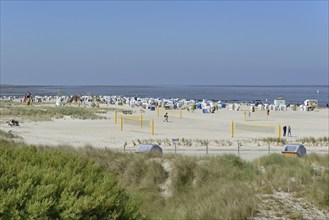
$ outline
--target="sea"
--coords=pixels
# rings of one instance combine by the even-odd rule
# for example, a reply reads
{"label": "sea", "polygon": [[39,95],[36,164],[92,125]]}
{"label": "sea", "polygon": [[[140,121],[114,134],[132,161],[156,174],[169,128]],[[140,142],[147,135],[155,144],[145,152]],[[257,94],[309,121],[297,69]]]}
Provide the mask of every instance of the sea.
{"label": "sea", "polygon": [[72,95],[89,95],[100,96],[98,95],[109,96],[143,97],[158,98],[171,98],[201,100],[205,99],[210,100],[233,101],[251,103],[256,101],[260,101],[264,103],[273,103],[274,99],[280,97],[286,100],[286,104],[302,104],[307,99],[317,99],[320,106],[327,106],[329,103],[329,85],[314,85],[310,86],[304,85],[290,85],[280,86],[270,85],[272,86],[256,85],[251,86],[249,85],[109,85],[99,86],[95,85],[89,86],[70,86],[64,85],[60,86],[38,85],[0,85],[0,97],[7,96],[23,97],[29,91],[33,96],[37,95],[42,96],[50,96],[63,95],[67,96]]}

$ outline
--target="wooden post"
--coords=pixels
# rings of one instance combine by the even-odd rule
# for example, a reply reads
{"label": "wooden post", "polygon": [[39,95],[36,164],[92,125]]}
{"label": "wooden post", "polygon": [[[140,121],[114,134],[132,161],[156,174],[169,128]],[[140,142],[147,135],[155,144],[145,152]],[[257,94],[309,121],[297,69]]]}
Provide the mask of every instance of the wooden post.
{"label": "wooden post", "polygon": [[117,111],[114,111],[114,119],[116,125],[117,123]]}
{"label": "wooden post", "polygon": [[270,154],[270,143],[268,143],[268,154]]}
{"label": "wooden post", "polygon": [[120,131],[123,131],[123,119],[121,115],[120,120]]}
{"label": "wooden post", "polygon": [[152,126],[151,124],[152,130],[152,135],[154,135],[154,119],[152,119]]}

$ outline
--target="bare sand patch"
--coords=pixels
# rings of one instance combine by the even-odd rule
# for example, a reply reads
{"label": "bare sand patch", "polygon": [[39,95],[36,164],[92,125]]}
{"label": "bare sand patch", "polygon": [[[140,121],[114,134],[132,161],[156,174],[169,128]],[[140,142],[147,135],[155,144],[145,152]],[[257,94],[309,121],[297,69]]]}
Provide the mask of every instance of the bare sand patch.
{"label": "bare sand patch", "polygon": [[[151,135],[151,126],[146,126],[142,127],[126,124],[123,125],[123,131],[120,131],[119,121],[115,125],[113,112],[110,112],[105,115],[107,119],[95,120],[80,120],[67,117],[44,122],[21,122],[19,127],[10,127],[5,123],[1,123],[1,129],[7,131],[12,130],[13,133],[22,137],[26,143],[40,145],[69,145],[80,147],[87,145],[91,145],[95,147],[105,147],[122,151],[124,144],[129,150],[134,148],[133,140],[146,140],[155,141],[158,139],[168,139],[169,141],[173,138],[196,140],[209,140],[209,152],[215,153],[237,153],[237,142],[252,141],[248,144],[241,145],[241,155],[246,154],[245,158],[252,154],[251,159],[268,153],[266,144],[252,143],[253,139],[265,137],[278,137],[275,134],[271,135],[259,133],[245,132],[236,132],[234,138],[231,138],[231,125],[232,121],[237,121],[244,122],[244,116],[243,111],[235,111],[224,109],[216,111],[214,114],[208,113],[202,113],[201,109],[193,112],[187,111],[183,111],[183,118],[169,116],[169,122],[163,122],[163,115],[158,116],[156,111],[145,110],[143,114],[143,119],[153,119],[155,126],[155,134]],[[247,123],[263,125],[290,125],[292,128],[292,137],[287,137],[287,142],[295,142],[297,139],[305,137],[328,137],[329,131],[328,118],[329,120],[329,109],[320,109],[312,112],[296,111],[271,111],[268,121],[252,121]],[[181,152],[197,154],[201,148],[200,155],[205,153],[205,146],[178,146]],[[231,146],[222,146],[215,144],[214,140],[226,140],[232,143]],[[271,152],[280,152],[282,145],[271,145]],[[173,145],[169,146],[163,146],[164,152],[174,152]],[[327,146],[319,146],[319,152],[327,153]],[[139,109],[133,108],[136,114],[140,113]],[[130,109],[126,105],[124,109]]]}

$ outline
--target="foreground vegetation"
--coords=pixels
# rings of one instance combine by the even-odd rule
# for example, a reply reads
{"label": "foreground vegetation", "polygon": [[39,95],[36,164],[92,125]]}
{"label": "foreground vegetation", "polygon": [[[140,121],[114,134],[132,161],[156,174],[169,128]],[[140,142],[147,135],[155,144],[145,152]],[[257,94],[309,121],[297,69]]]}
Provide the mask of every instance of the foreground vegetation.
{"label": "foreground vegetation", "polygon": [[80,218],[95,219],[137,219],[141,218],[138,208],[137,203],[130,199],[118,184],[115,176],[110,172],[106,172],[103,167],[96,165],[93,161],[59,148],[38,148],[33,146],[19,145],[13,143],[2,139],[0,145],[0,219],[43,219],[47,218],[56,219],[76,219]]}
{"label": "foreground vegetation", "polygon": [[42,218],[82,218],[138,219],[142,218],[157,219],[245,219],[256,215],[261,194],[270,194],[277,191],[290,193],[294,196],[305,199],[315,206],[329,211],[329,157],[311,154],[303,158],[287,158],[277,154],[266,156],[252,162],[247,162],[233,155],[206,157],[189,157],[171,154],[160,157],[156,155],[145,155],[125,154],[104,149],[97,149],[90,147],[75,149],[67,146],[55,147],[36,147],[10,141],[13,137],[9,134],[2,132],[0,138],[0,218],[8,219],[29,218],[35,219]]}
{"label": "foreground vegetation", "polygon": [[73,106],[62,106],[58,107],[46,106],[29,106],[18,104],[9,103],[7,104],[2,104],[2,108],[0,111],[2,119],[15,119],[35,121],[49,121],[49,120],[62,118],[65,116],[69,116],[76,119],[102,119],[106,117],[99,115],[110,110],[108,109],[104,110],[99,108],[89,108]]}

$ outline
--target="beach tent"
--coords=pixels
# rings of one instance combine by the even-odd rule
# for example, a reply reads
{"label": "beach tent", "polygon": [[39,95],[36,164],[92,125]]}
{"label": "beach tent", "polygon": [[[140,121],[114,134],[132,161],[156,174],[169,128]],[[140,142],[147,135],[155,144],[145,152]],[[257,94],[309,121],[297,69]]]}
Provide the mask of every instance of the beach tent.
{"label": "beach tent", "polygon": [[285,145],[282,151],[282,153],[284,156],[291,157],[300,157],[305,156],[307,152],[305,146],[301,144],[287,144],[289,145]]}

